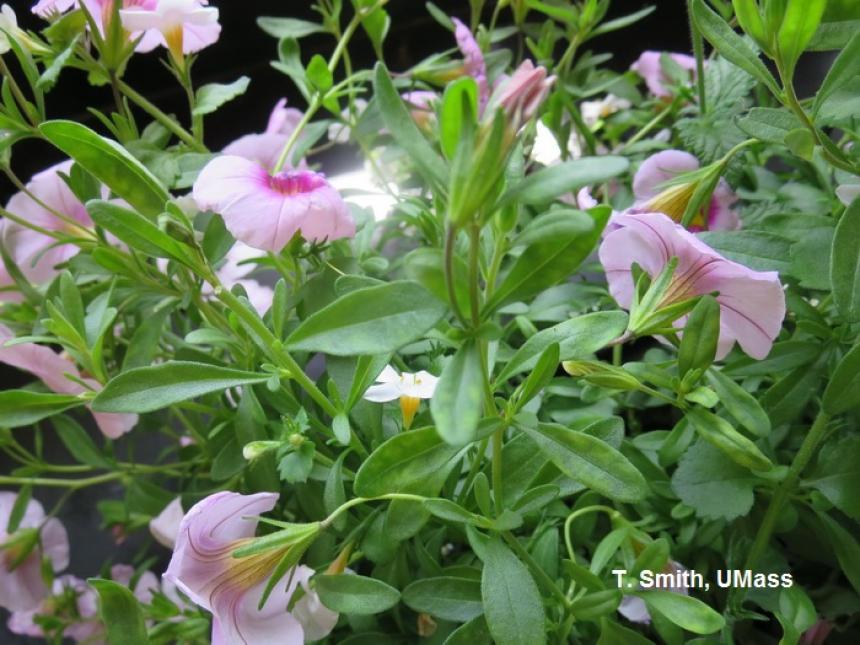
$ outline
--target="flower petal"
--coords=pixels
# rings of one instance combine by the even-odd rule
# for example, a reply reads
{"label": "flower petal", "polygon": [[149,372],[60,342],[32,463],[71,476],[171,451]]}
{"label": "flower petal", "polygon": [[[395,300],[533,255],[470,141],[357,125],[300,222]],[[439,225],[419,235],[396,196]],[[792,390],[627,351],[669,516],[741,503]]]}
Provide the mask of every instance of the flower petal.
{"label": "flower petal", "polygon": [[150,532],[157,541],[164,546],[171,549],[174,548],[182,520],[185,514],[181,504],[181,498],[176,497],[155,517],[150,520],[149,525]]}
{"label": "flower petal", "polygon": [[315,573],[313,569],[304,565],[298,565],[293,574],[305,593],[301,599],[296,602],[291,613],[302,624],[305,641],[318,641],[326,637],[335,627],[339,618],[339,614],[329,609],[323,605],[318,595],[311,587],[309,583],[310,579]]}
{"label": "flower petal", "polygon": [[382,383],[384,384],[374,385],[368,388],[363,397],[366,400],[381,403],[399,399],[401,395],[401,388],[399,383]]}
{"label": "flower petal", "polygon": [[689,153],[683,151],[671,149],[662,151],[652,155],[645,160],[634,175],[633,184],[633,192],[637,202],[645,201],[659,194],[664,187],[665,183],[680,174],[697,170],[700,165],[698,159]]}

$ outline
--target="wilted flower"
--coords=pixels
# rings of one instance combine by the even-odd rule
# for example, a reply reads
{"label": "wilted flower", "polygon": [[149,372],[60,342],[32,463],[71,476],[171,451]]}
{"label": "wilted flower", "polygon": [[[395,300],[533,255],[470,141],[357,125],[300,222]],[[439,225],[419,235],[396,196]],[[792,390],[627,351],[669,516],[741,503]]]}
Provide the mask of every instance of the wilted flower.
{"label": "wilted flower", "polygon": [[132,33],[143,32],[151,32],[157,35],[157,42],[167,47],[175,61],[180,64],[185,54],[195,52],[217,42],[222,28],[218,22],[219,12],[217,8],[207,6],[209,0],[158,0],[154,2],[144,0],[131,6],[129,2],[119,11],[124,29]]}
{"label": "wilted flower", "polygon": [[[275,548],[241,558],[234,557],[233,552],[252,541],[258,521],[255,517],[272,510],[279,496],[274,493],[261,493],[246,495],[225,491],[211,495],[194,505],[182,520],[174,553],[164,579],[173,583],[195,603],[213,613],[212,641],[214,645],[233,643],[300,643],[325,637],[334,626],[338,616],[321,605],[306,581],[314,572],[303,566],[296,567],[279,580],[262,608],[257,608],[268,581],[275,567],[285,554],[283,548]],[[306,593],[295,605],[301,609],[287,610],[291,599],[300,583]]]}
{"label": "wilted flower", "polygon": [[[651,616],[645,603],[639,596],[624,595],[621,602],[618,607],[617,611],[628,620],[635,623],[644,624],[649,624],[651,621]],[[687,570],[684,566],[671,560],[666,567],[665,573],[670,573],[674,575],[680,574]],[[668,587],[668,591],[684,595],[689,595],[688,591],[686,587]]]}
{"label": "wilted flower", "polygon": [[404,428],[409,428],[420,405],[421,399],[431,399],[434,393],[439,379],[428,372],[422,370],[414,374],[406,372],[399,374],[389,364],[376,379],[377,384],[368,388],[363,398],[373,402],[388,402],[399,398]]}
{"label": "wilted flower", "polygon": [[[641,165],[633,178],[633,190],[635,199],[634,208],[644,211],[664,213],[676,222],[680,222],[699,183],[695,180],[667,186],[665,184],[681,174],[699,170],[699,161],[691,154],[678,150],[665,150],[649,156]],[[738,198],[724,179],[720,178],[712,194],[711,199],[706,208],[694,218],[690,226],[691,230],[706,228],[710,230],[733,230],[740,227],[740,221],[732,206],[736,203]]]}
{"label": "wilted flower", "polygon": [[173,549],[178,535],[181,522],[185,514],[182,507],[180,497],[176,497],[156,516],[151,519],[149,523],[149,528],[150,532],[157,542],[168,548]]}
{"label": "wilted flower", "polygon": [[275,167],[286,143],[303,116],[301,110],[286,107],[287,99],[281,99],[275,106],[270,116],[265,132],[245,135],[230,144],[223,149],[223,154],[238,156],[255,162],[261,165],[271,172]]}
{"label": "wilted flower", "polygon": [[[723,257],[691,233],[661,213],[628,213],[617,216],[613,221],[614,229],[607,234],[600,246],[599,256],[607,277],[610,292],[622,308],[630,309],[635,289],[631,266],[636,262],[652,279],[660,274],[672,257],[678,258],[678,264],[660,307],[664,307],[694,297],[718,292],[716,299],[720,306],[720,330],[717,359],[725,357],[736,341],[747,354],[758,359],[766,357],[780,329],[785,313],[785,297],[777,273],[755,271]],[[676,326],[683,327],[683,321],[677,321]]]}
{"label": "wilted flower", "polygon": [[580,104],[580,110],[583,120],[589,127],[593,126],[599,121],[621,110],[629,108],[631,105],[630,101],[617,97],[612,94],[607,94],[603,99],[592,101],[585,101]]}
{"label": "wilted flower", "polygon": [[306,170],[296,171],[284,171],[272,176],[263,166],[237,156],[222,156],[213,160],[203,169],[194,185],[193,194],[199,208],[220,213],[227,228],[235,238],[256,249],[278,252],[298,233],[311,242],[331,241],[355,235],[355,224],[345,203],[337,191],[330,186],[322,174]]}
{"label": "wilted flower", "polygon": [[479,92],[479,104],[482,109],[489,98],[490,91],[485,60],[481,49],[469,28],[457,18],[453,16],[452,21],[455,27],[455,37],[458,47],[464,58],[465,73],[476,80]]}
{"label": "wilted flower", "polygon": [[60,571],[69,565],[69,545],[66,530],[57,518],[46,518],[42,505],[34,499],[28,500],[25,511],[15,532],[10,534],[6,531],[18,495],[10,492],[0,492],[0,606],[12,611],[26,611],[36,608],[49,593],[42,577],[42,558],[49,560],[52,570]]}
{"label": "wilted flower", "polygon": [[[74,363],[55,352],[50,348],[33,343],[21,343],[4,347],[5,342],[15,339],[15,335],[7,326],[0,324],[0,362],[31,373],[42,381],[52,391],[60,394],[77,395],[88,389],[76,380],[82,381],[94,391],[102,390],[102,385],[93,379],[83,377]],[[115,439],[129,431],[136,425],[138,418],[136,414],[107,413],[93,412],[93,416],[101,432],[107,437]],[[72,376],[76,381],[66,377],[66,373]]]}
{"label": "wilted flower", "polygon": [[[670,93],[663,83],[668,80],[663,70],[661,57],[664,53],[653,51],[644,51],[636,62],[631,65],[631,69],[637,73],[644,79],[649,90],[655,97],[669,97]],[[696,75],[696,59],[688,55],[677,53],[667,53],[670,59],[682,68],[690,72],[694,80]]]}

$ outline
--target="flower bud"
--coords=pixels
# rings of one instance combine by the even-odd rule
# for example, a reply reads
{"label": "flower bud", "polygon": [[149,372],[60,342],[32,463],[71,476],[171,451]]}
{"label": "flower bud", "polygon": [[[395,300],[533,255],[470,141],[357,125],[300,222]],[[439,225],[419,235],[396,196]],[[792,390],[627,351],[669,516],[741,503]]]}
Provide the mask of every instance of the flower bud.
{"label": "flower bud", "polygon": [[577,361],[564,361],[561,366],[569,375],[580,378],[593,385],[609,389],[626,390],[639,390],[642,384],[631,374],[620,368],[596,361],[584,360]]}
{"label": "flower bud", "polygon": [[270,451],[277,449],[281,444],[281,442],[275,441],[254,441],[247,444],[243,447],[243,456],[246,460],[251,461],[257,459]]}

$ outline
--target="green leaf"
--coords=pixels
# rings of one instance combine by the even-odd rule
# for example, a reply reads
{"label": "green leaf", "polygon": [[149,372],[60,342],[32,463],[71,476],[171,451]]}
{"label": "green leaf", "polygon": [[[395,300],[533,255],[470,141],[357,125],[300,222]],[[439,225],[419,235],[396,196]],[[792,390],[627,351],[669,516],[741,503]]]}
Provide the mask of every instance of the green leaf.
{"label": "green leaf", "polygon": [[848,45],[850,41],[860,29],[860,20],[840,20],[829,22],[822,22],[807,47],[807,51],[824,51],[841,50]]}
{"label": "green leaf", "polygon": [[402,592],[402,601],[416,612],[423,612],[440,619],[458,622],[467,622],[483,613],[480,582],[470,579],[444,576],[417,580],[408,585]]}
{"label": "green leaf", "polygon": [[854,519],[860,521],[860,497],[856,494],[860,487],[860,470],[857,466],[860,461],[860,437],[848,436],[837,442],[829,442],[822,445],[815,467],[803,481],[804,486],[815,488],[839,509]]}
{"label": "green leaf", "polygon": [[462,625],[450,633],[442,645],[491,645],[492,641],[490,633],[485,618],[481,615]]}
{"label": "green leaf", "polygon": [[179,361],[171,361],[148,367],[136,368],[120,374],[111,380],[92,402],[93,409],[100,412],[144,413],[160,409],[185,400],[239,386],[266,382],[272,375],[244,371],[203,363]]}
{"label": "green leaf", "polygon": [[834,416],[852,409],[860,404],[860,345],[855,345],[839,362],[824,391],[822,402],[822,407],[827,414]]}
{"label": "green leaf", "polygon": [[783,13],[782,20],[777,37],[778,54],[782,59],[787,76],[792,77],[797,62],[815,33],[820,23],[828,0],[787,0]]}
{"label": "green leaf", "polygon": [[327,306],[308,317],[287,339],[287,345],[293,350],[316,351],[338,356],[392,353],[404,345],[419,339],[443,317],[447,310],[446,306],[417,283],[409,281],[400,281],[356,290],[342,296]]}
{"label": "green leaf", "polygon": [[363,463],[357,472],[354,484],[354,494],[364,497],[374,497],[394,492],[421,494],[432,496],[438,493],[460,449],[444,443],[433,426],[404,432],[394,436],[378,447]]}
{"label": "green leaf", "polygon": [[686,412],[687,417],[701,437],[721,450],[735,462],[752,470],[765,471],[773,468],[772,462],[760,451],[756,445],[733,428],[727,421],[700,407],[693,407]]}
{"label": "green leaf", "polygon": [[430,403],[431,412],[439,434],[448,444],[460,446],[473,441],[482,413],[482,388],[483,378],[479,351],[476,341],[468,340],[457,352],[444,368]]}
{"label": "green leaf", "polygon": [[530,174],[513,186],[503,195],[497,209],[515,201],[524,204],[546,204],[561,195],[575,191],[583,187],[604,182],[625,172],[629,166],[629,162],[625,157],[607,155],[599,157],[584,157],[550,166]]}
{"label": "green leaf", "polygon": [[92,200],[86,203],[88,213],[96,224],[102,227],[132,248],[154,257],[174,259],[185,265],[193,268],[199,265],[192,254],[192,250],[161,230],[150,220],[135,212],[108,201]]}
{"label": "green leaf", "polygon": [[743,117],[737,120],[738,127],[746,134],[765,142],[779,145],[783,145],[787,134],[803,125],[797,117],[785,108],[770,108],[754,107]]}
{"label": "green leaf", "polygon": [[701,298],[691,312],[684,327],[684,331],[678,354],[678,369],[681,380],[689,372],[696,369],[704,371],[709,367],[715,358],[720,328],[720,308],[716,300],[710,294]]}
{"label": "green leaf", "polygon": [[97,591],[99,598],[99,615],[107,630],[107,641],[112,644],[135,645],[145,645],[149,643],[143,613],[139,603],[132,592],[125,586],[110,580],[91,578],[87,582]]}
{"label": "green leaf", "polygon": [[332,73],[329,69],[326,59],[319,54],[315,54],[311,59],[306,69],[306,75],[308,79],[320,93],[325,93],[333,86],[333,77]]}
{"label": "green leaf", "polygon": [[771,430],[771,423],[767,414],[756,399],[728,376],[719,370],[711,369],[706,374],[709,384],[717,394],[727,412],[741,425],[753,434],[760,437],[767,437]]}
{"label": "green leaf", "polygon": [[538,645],[546,643],[545,616],[542,599],[536,584],[527,567],[499,539],[491,539],[486,543],[482,557],[484,561],[481,584],[481,589],[485,618],[491,634],[498,645]]}
{"label": "green leaf", "polygon": [[830,277],[833,293],[833,300],[840,314],[849,322],[860,322],[860,199],[853,202],[845,211],[838,223],[834,234],[830,267]]}
{"label": "green leaf", "polygon": [[517,514],[509,510],[504,511],[500,516],[492,520],[488,518],[471,512],[456,503],[444,498],[426,499],[422,504],[432,515],[441,519],[457,523],[467,524],[481,528],[499,531],[517,529],[522,523],[522,518]]}
{"label": "green leaf", "polygon": [[521,372],[531,370],[537,363],[541,354],[553,343],[559,343],[559,359],[563,361],[584,358],[601,349],[624,332],[627,326],[628,316],[623,310],[591,313],[576,317],[540,331],[529,338],[510,359],[496,380],[499,385]]}
{"label": "green leaf", "polygon": [[524,425],[518,425],[537,445],[559,470],[572,479],[611,499],[624,502],[636,502],[646,497],[649,489],[645,478],[622,454],[597,437],[556,424],[541,423],[535,428],[530,428]]}
{"label": "green leaf", "polygon": [[385,126],[398,144],[406,153],[419,172],[438,190],[444,192],[447,174],[446,164],[427,141],[421,133],[393,84],[384,63],[378,62],[374,71],[374,91]]}
{"label": "green leaf", "polygon": [[305,36],[326,31],[323,25],[304,20],[292,18],[266,17],[258,17],[257,22],[258,26],[269,35],[279,39],[286,38],[295,39],[299,39]]}
{"label": "green leaf", "polygon": [[753,487],[758,481],[748,470],[731,460],[720,450],[704,440],[700,439],[683,454],[671,480],[673,490],[684,504],[695,509],[697,517],[710,520],[721,519],[728,521],[747,514],[752,507],[754,500]]}
{"label": "green leaf", "polygon": [[54,86],[62,70],[66,65],[73,54],[80,38],[82,34],[76,34],[66,48],[55,57],[51,63],[40,76],[36,85],[37,89],[47,92]]}
{"label": "green leaf", "polygon": [[696,235],[702,240],[727,258],[759,271],[776,271],[784,275],[790,273],[790,253],[791,241],[783,237],[762,231],[707,231]]}
{"label": "green leaf", "polygon": [[650,610],[660,613],[673,623],[689,631],[699,634],[710,634],[721,630],[725,624],[723,617],[710,607],[698,599],[671,591],[661,590],[651,590],[649,591],[641,591],[636,594],[643,599]]}
{"label": "green leaf", "polygon": [[230,84],[224,84],[214,83],[205,85],[198,89],[196,95],[196,103],[194,108],[192,114],[196,116],[201,116],[213,113],[223,105],[245,93],[250,83],[250,78],[246,76],[242,76]]}
{"label": "green leaf", "polygon": [[[478,89],[477,84],[473,78],[466,76],[448,84],[445,90],[442,101],[439,120],[440,124],[440,143],[443,151],[448,159],[453,159],[458,145],[464,134],[463,127],[469,128],[475,124],[463,121],[466,116],[474,118],[479,113],[478,104]],[[469,109],[464,109],[464,104]]]}
{"label": "green leaf", "polygon": [[654,645],[653,642],[636,631],[632,630],[617,623],[606,619],[602,619],[600,637],[596,645]]}
{"label": "green leaf", "polygon": [[818,383],[821,377],[821,370],[819,365],[816,364],[795,369],[778,379],[760,398],[760,403],[767,413],[774,428],[793,421],[804,412],[808,403],[818,392]]}
{"label": "green leaf", "polygon": [[79,463],[99,468],[110,469],[113,465],[101,452],[87,433],[76,421],[67,416],[59,415],[52,418],[52,422],[59,437],[70,453]]}
{"label": "green leaf", "polygon": [[749,74],[768,87],[775,96],[779,96],[781,91],[774,78],[759,58],[757,54],[741,36],[737,34],[725,20],[707,6],[704,0],[692,0],[692,12],[695,22],[705,38],[712,44],[719,54]]}
{"label": "green leaf", "polygon": [[325,606],[337,612],[352,615],[370,615],[380,613],[389,609],[396,605],[400,599],[399,591],[384,582],[373,578],[350,574],[332,575],[317,575],[311,579],[315,590],[319,595],[320,599]]}
{"label": "green leaf", "polygon": [[31,425],[43,419],[60,413],[68,409],[83,405],[85,401],[75,396],[62,394],[34,392],[29,390],[6,390],[0,392],[0,427],[12,428]]}
{"label": "green leaf", "polygon": [[546,387],[554,377],[560,362],[560,352],[558,343],[552,343],[540,356],[534,368],[523,383],[519,389],[519,395],[516,401],[516,409],[519,410]]}
{"label": "green leaf", "polygon": [[778,610],[774,612],[783,629],[783,636],[780,641],[780,645],[796,644],[800,642],[800,636],[817,622],[818,618],[814,604],[802,587],[795,585],[790,587],[779,590]]}
{"label": "green leaf", "polygon": [[[418,282],[426,289],[444,303],[449,303],[444,271],[444,257],[442,249],[436,248],[420,247],[410,252],[404,259],[404,268],[407,277]],[[454,282],[456,298],[463,311],[468,311],[470,302],[467,283],[468,269],[465,259],[455,254],[454,261]]]}
{"label": "green leaf", "polygon": [[77,162],[82,167],[111,189],[113,193],[127,202],[138,211],[149,218],[153,218],[162,213],[170,195],[157,179],[136,159],[116,142],[100,136],[85,126],[71,121],[56,120],[43,123],[39,126],[40,132],[54,145]]}
{"label": "green leaf", "polygon": [[518,300],[525,300],[569,277],[591,252],[599,240],[611,212],[609,207],[598,207],[588,211],[587,215],[593,220],[593,228],[587,234],[576,234],[531,245],[516,259],[484,306],[484,313],[491,312],[506,303]]}
{"label": "green leaf", "polygon": [[836,555],[842,570],[856,592],[860,594],[860,545],[855,537],[838,522],[826,514],[819,511],[817,515],[822,524],[828,539]]}

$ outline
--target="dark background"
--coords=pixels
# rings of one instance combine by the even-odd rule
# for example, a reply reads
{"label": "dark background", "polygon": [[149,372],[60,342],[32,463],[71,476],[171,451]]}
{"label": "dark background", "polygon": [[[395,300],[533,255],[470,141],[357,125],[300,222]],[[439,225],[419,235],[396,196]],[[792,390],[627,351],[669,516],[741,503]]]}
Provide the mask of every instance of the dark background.
{"label": "dark background", "polygon": [[[309,0],[211,0],[220,10],[223,29],[219,43],[203,51],[193,68],[196,86],[211,82],[231,82],[243,74],[253,78],[248,93],[206,118],[207,145],[215,151],[245,133],[263,131],[274,102],[285,96],[292,107],[303,108],[302,100],[289,79],[271,67],[269,61],[276,58],[276,41],[257,28],[256,16],[267,15],[316,19]],[[685,0],[615,0],[607,18],[631,13],[652,3],[658,9],[643,21],[631,27],[593,40],[587,46],[594,51],[613,53],[612,67],[622,72],[645,50],[690,51]],[[100,529],[96,503],[100,499],[122,497],[118,486],[81,490],[63,509],[60,516],[68,530],[71,546],[71,563],[68,571],[84,578],[97,574],[107,560],[128,563],[142,543],[143,536],[133,537],[117,547],[109,530]],[[430,54],[455,46],[452,34],[433,20],[420,0],[392,0],[387,7],[393,22],[385,46],[386,63],[393,70],[403,70]],[[89,105],[109,113],[113,104],[108,88],[91,88],[81,73],[67,69],[47,99],[49,117],[77,120],[101,131],[99,124],[86,110]],[[158,60],[164,50],[135,56],[127,69],[126,81],[167,113],[187,115],[185,94]],[[62,159],[59,153],[46,143],[35,141],[16,144],[12,163],[21,180]],[[356,68],[370,67],[376,59],[366,37],[360,30],[349,48]],[[307,61],[315,52],[327,56],[336,44],[330,36],[312,35],[301,40],[303,60]],[[359,156],[341,146],[323,160],[328,173],[358,165]],[[37,30],[44,23],[28,11],[35,0],[6,0],[17,12],[21,27]],[[467,0],[435,0],[439,8],[468,22],[469,8]],[[3,388],[19,387],[30,379],[20,372],[0,366],[0,382]],[[46,434],[46,458],[58,464],[67,459],[63,447],[51,444],[51,436]],[[60,495],[61,489],[35,489],[34,496],[48,509]],[[8,634],[5,628],[6,611],[0,610],[0,644],[34,642]],[[4,203],[13,192],[5,178],[0,178],[0,197]],[[165,561],[152,567],[158,574],[162,571],[169,553],[160,548]],[[13,465],[0,457],[0,472],[8,473]],[[141,125],[149,120],[142,116]]]}

